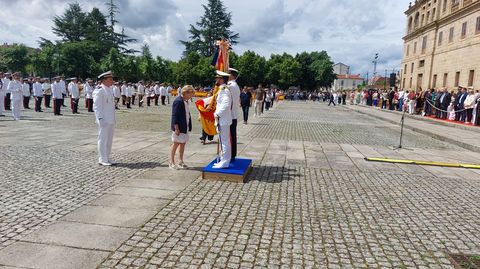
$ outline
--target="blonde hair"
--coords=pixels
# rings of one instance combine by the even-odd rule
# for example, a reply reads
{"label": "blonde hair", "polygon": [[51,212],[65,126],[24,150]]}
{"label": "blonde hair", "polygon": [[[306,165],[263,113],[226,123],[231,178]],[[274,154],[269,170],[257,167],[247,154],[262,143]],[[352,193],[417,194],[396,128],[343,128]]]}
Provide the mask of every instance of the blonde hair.
{"label": "blonde hair", "polygon": [[181,90],[181,94],[184,95],[186,93],[194,93],[194,89],[192,85],[185,85]]}

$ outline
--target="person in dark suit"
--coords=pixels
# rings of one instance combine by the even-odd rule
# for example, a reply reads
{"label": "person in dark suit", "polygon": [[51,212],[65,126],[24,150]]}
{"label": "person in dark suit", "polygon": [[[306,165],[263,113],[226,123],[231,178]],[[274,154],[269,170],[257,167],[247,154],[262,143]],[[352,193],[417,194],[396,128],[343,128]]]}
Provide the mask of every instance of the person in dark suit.
{"label": "person in dark suit", "polygon": [[452,97],[453,96],[449,93],[447,87],[446,89],[445,87],[444,92],[440,97],[440,107],[442,111],[441,112],[441,119],[447,119],[447,110],[449,105],[450,105]]}
{"label": "person in dark suit", "polygon": [[[191,117],[189,109],[188,102],[195,94],[194,89],[191,85],[185,85],[181,90],[181,94],[175,100],[172,107],[171,129],[172,131],[172,142],[169,166],[170,169],[176,170],[179,168],[186,168],[186,166],[183,159],[184,155],[185,146],[189,139],[188,132],[192,131],[192,126]],[[179,149],[179,157],[180,161],[177,167],[175,163],[175,155],[178,147]]]}
{"label": "person in dark suit", "polygon": [[455,112],[456,112],[455,116],[455,120],[458,121],[465,121],[466,116],[466,112],[462,110],[464,110],[464,103],[468,95],[464,87],[459,87],[459,91],[457,97],[455,101]]}
{"label": "person in dark suit", "polygon": [[394,110],[394,105],[393,100],[395,95],[395,91],[397,90],[396,86],[395,89],[391,89],[389,93],[388,94],[389,110]]}

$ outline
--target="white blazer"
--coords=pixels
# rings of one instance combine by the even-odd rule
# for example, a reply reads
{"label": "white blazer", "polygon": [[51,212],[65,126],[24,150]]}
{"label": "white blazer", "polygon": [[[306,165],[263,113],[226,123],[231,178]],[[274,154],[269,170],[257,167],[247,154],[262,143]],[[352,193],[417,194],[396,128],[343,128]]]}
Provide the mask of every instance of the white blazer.
{"label": "white blazer", "polygon": [[115,105],[112,87],[108,87],[102,84],[102,85],[96,88],[93,93],[93,97],[94,101],[93,108],[95,112],[96,122],[101,125],[104,124],[115,124],[116,121],[115,116]]}
{"label": "white blazer", "polygon": [[222,126],[228,125],[228,126],[232,124],[232,95],[230,91],[226,85],[221,85],[217,97],[216,111],[215,109],[214,116],[218,118],[219,118],[218,124]]}

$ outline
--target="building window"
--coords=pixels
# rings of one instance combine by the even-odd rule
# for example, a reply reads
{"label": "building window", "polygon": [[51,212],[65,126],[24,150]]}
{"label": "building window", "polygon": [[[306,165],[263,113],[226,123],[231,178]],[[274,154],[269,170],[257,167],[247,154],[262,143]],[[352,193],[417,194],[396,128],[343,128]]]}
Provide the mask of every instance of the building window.
{"label": "building window", "polygon": [[470,70],[469,74],[468,87],[472,87],[473,85],[475,72],[474,70]]}
{"label": "building window", "polygon": [[424,36],[422,42],[422,53],[425,53],[427,46],[427,36]]}
{"label": "building window", "polygon": [[436,73],[433,77],[432,87],[435,88],[436,88],[437,80],[437,75]]}
{"label": "building window", "polygon": [[476,34],[480,33],[480,17],[477,17],[476,22]]}
{"label": "building window", "polygon": [[454,31],[454,27],[451,27],[449,33],[449,42],[453,42]]}
{"label": "building window", "polygon": [[443,31],[439,32],[438,42],[438,46],[440,46],[442,44],[443,40]]}
{"label": "building window", "polygon": [[426,66],[425,65],[425,60],[420,60],[419,63],[419,68],[422,67]]}
{"label": "building window", "polygon": [[455,82],[454,87],[458,87],[459,85],[460,76],[460,72],[456,72],[455,78]]}
{"label": "building window", "polygon": [[461,37],[462,39],[466,37],[467,29],[467,22],[465,22],[462,24],[462,28]]}
{"label": "building window", "polygon": [[448,73],[444,73],[443,82],[443,87],[446,87],[448,78]]}
{"label": "building window", "polygon": [[408,73],[407,72],[407,64],[405,64],[404,69],[404,74]]}
{"label": "building window", "polygon": [[406,55],[408,58],[410,51],[410,45],[407,45]]}
{"label": "building window", "polygon": [[414,69],[414,63],[412,63],[411,66],[411,73],[413,73]]}
{"label": "building window", "polygon": [[436,18],[435,19],[436,15],[436,8],[433,8],[432,16],[432,20],[433,22]]}
{"label": "building window", "polygon": [[412,78],[410,78],[409,87],[410,88],[412,88]]}
{"label": "building window", "polygon": [[447,1],[449,0],[444,0],[443,3],[443,10],[441,11],[446,12],[447,8]]}
{"label": "building window", "polygon": [[452,6],[459,4],[460,0],[452,0]]}
{"label": "building window", "polygon": [[417,42],[414,42],[414,48],[413,53],[415,56],[417,49]]}
{"label": "building window", "polygon": [[431,11],[427,12],[426,21],[427,25],[430,19],[430,12]]}

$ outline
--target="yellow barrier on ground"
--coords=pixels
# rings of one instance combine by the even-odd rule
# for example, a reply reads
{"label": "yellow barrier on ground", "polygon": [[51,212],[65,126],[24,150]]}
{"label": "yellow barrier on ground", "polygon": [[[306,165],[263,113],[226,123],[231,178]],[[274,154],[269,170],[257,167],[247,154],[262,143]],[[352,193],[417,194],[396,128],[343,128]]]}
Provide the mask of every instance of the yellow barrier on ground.
{"label": "yellow barrier on ground", "polygon": [[459,168],[476,169],[480,169],[480,165],[470,164],[458,164],[454,163],[432,162],[428,161],[408,160],[403,160],[384,158],[364,158],[368,161],[379,162],[391,163],[408,164],[422,165],[435,166],[444,167]]}

